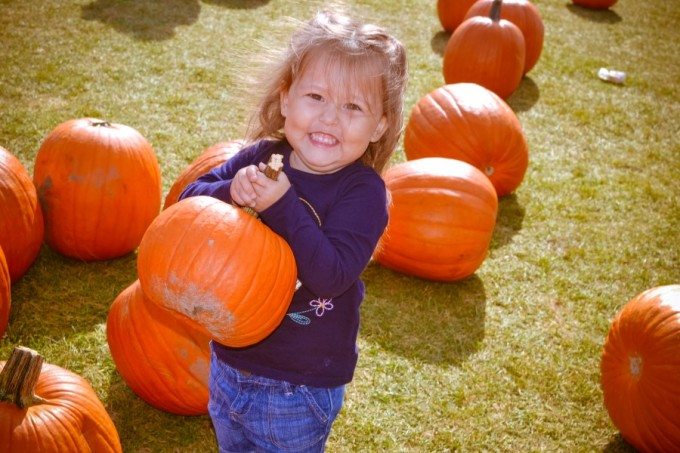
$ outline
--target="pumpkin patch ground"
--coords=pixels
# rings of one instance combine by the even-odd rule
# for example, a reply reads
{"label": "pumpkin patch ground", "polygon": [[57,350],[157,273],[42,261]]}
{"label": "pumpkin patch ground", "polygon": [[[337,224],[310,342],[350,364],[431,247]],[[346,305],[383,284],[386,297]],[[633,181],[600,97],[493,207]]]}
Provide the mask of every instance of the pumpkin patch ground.
{"label": "pumpkin patch ground", "polygon": [[[460,188],[434,187],[432,175],[408,194],[395,193],[395,236],[408,237],[409,263],[435,248],[434,259],[455,257],[463,239],[477,230],[475,266],[446,281],[383,265],[375,258],[362,273],[366,288],[359,339],[360,361],[328,443],[328,452],[381,451],[631,451],[678,434],[664,413],[680,390],[680,377],[637,351],[627,352],[614,341],[630,334],[619,317],[625,306],[649,289],[680,284],[680,172],[677,28],[680,18],[676,2],[661,0],[642,2],[532,0],[543,24],[542,46],[536,62],[526,71],[527,40],[515,88],[483,105],[479,95],[465,101],[444,79],[444,48],[467,14],[456,11],[458,24],[444,26],[438,15],[448,1],[408,0],[398,2],[350,0],[347,9],[388,28],[407,45],[409,71],[403,126],[414,118],[391,160],[394,166],[423,159],[458,159],[481,148],[490,160],[505,157],[511,148],[519,163],[506,185],[478,183],[485,193],[496,190],[495,220],[491,226],[492,196],[484,198],[489,215],[459,214],[485,222],[437,225],[437,216],[426,213],[437,204],[469,210]],[[0,243],[5,259],[0,269],[0,331],[0,360],[6,360],[17,345],[39,352],[45,362],[85,379],[115,427],[123,452],[217,452],[210,420],[204,412],[207,332],[143,295],[144,272],[161,263],[157,256],[139,266],[141,234],[111,255],[63,254],[50,229],[59,220],[101,218],[101,226],[75,225],[105,234],[95,239],[69,237],[69,250],[89,246],[113,247],[126,233],[109,233],[106,226],[138,215],[123,210],[152,197],[153,220],[179,206],[171,189],[196,167],[229,159],[230,145],[246,135],[252,98],[243,79],[252,74],[263,47],[278,48],[290,29],[288,15],[301,20],[328,2],[264,0],[235,2],[211,0],[114,2],[107,0],[8,0],[1,5],[0,86],[0,172]],[[41,171],[38,151],[50,132],[66,121],[88,118],[132,127],[152,146],[160,179],[117,198],[115,207],[79,205],[76,199],[63,200],[71,210],[53,220],[53,210],[37,212],[42,191],[29,185]],[[650,368],[665,384],[640,391],[634,418],[614,383],[644,375]],[[628,73],[622,85],[601,82],[597,75],[601,67]],[[505,166],[476,163],[474,154],[467,163],[482,177],[487,171],[499,178]],[[5,170],[10,153],[26,172],[9,183]],[[658,323],[649,312],[635,332],[652,332]],[[487,53],[489,41],[467,50],[466,61]],[[650,422],[672,433],[663,438],[654,430],[635,429]],[[436,246],[410,234],[437,234]],[[429,117],[418,118],[416,106],[424,99]],[[157,241],[157,247],[179,247],[181,241]],[[68,167],[66,156],[56,163],[58,171]],[[98,157],[91,153],[79,164],[94,163]],[[490,106],[500,112],[493,127]],[[33,228],[42,215],[45,231]],[[182,271],[185,281],[201,278]]]}

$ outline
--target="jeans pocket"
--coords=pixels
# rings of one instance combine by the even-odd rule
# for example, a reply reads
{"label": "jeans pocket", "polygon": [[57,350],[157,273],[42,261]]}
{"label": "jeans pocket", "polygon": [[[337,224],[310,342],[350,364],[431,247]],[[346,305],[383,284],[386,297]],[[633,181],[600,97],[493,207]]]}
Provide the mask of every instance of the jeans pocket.
{"label": "jeans pocket", "polygon": [[332,424],[339,411],[342,401],[341,397],[338,402],[333,393],[335,389],[317,388],[312,388],[304,386],[289,386],[290,391],[281,391],[281,388],[271,390],[269,397],[269,408],[268,413],[270,434],[272,441],[279,449],[290,451],[297,451],[308,450],[318,446],[320,452],[330,431]]}

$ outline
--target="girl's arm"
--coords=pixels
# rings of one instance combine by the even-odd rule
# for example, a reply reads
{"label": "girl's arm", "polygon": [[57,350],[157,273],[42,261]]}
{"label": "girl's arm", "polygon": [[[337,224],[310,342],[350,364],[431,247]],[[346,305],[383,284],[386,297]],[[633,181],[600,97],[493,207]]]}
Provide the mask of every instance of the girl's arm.
{"label": "girl's arm", "polygon": [[260,213],[264,221],[287,241],[294,253],[298,269],[298,278],[306,288],[318,297],[335,297],[346,291],[359,277],[365,268],[387,223],[387,204],[384,183],[377,176],[373,179],[361,178],[348,186],[326,216],[320,229],[314,216],[292,187],[273,205]]}

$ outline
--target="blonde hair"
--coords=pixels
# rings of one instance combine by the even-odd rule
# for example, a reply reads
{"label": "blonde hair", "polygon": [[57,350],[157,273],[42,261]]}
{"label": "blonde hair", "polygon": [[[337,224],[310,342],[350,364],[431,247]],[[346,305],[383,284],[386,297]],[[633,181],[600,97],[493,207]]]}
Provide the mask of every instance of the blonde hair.
{"label": "blonde hair", "polygon": [[281,113],[280,94],[289,90],[294,80],[306,67],[309,55],[316,55],[320,52],[327,52],[332,60],[347,63],[355,72],[367,64],[378,69],[382,88],[382,105],[387,124],[386,131],[378,141],[371,142],[359,161],[381,173],[395,149],[403,128],[403,100],[407,76],[406,52],[402,43],[376,25],[363,23],[336,12],[323,11],[318,13],[309,21],[303,24],[294,32],[286,49],[273,64],[266,68],[265,77],[262,81],[264,94],[260,99],[247,136],[252,141],[266,138],[285,139],[283,132],[284,118]]}

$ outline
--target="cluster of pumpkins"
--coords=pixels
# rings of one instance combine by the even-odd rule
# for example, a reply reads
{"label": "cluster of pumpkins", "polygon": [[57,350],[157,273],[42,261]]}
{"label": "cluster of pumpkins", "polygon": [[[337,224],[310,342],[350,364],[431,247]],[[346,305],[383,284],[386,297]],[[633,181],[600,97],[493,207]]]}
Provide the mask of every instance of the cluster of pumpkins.
{"label": "cluster of pumpkins", "polygon": [[[296,282],[295,260],[286,242],[245,211],[205,196],[178,201],[179,192],[197,177],[229,159],[243,146],[240,141],[222,142],[208,148],[181,173],[166,196],[162,211],[160,168],[150,143],[132,127],[83,117],[62,123],[47,135],[37,154],[32,179],[13,154],[0,147],[0,337],[9,319],[11,283],[19,279],[35,259],[43,241],[63,255],[87,261],[116,258],[136,250],[138,279],[116,297],[107,316],[107,340],[116,368],[130,388],[150,405],[173,414],[192,415],[207,413],[210,338],[235,347],[251,345],[268,335],[282,320]],[[512,91],[475,78],[448,79],[447,68],[459,69],[462,63],[447,63],[447,58],[461,58],[450,40],[443,61],[446,84],[422,97],[412,109],[404,134],[404,148],[408,161],[391,166],[384,175],[391,198],[390,221],[374,255],[376,262],[402,273],[430,280],[456,281],[474,274],[486,257],[496,221],[498,198],[513,192],[521,184],[528,165],[528,146],[518,118],[504,100]],[[680,284],[648,290],[628,303],[613,322],[602,356],[602,381],[607,409],[626,439],[640,448],[666,450],[680,443],[680,399],[677,375],[680,369]],[[65,407],[83,407],[81,418],[94,419],[103,432],[51,434],[56,445],[75,440],[98,451],[120,451],[117,431],[88,383],[64,369],[43,363],[35,352],[18,347],[0,374],[0,393],[17,395],[0,405],[0,433],[6,421],[19,427],[27,411],[39,412],[42,398],[65,398]],[[539,18],[536,8],[526,0],[479,0],[459,20],[441,20],[444,27],[456,28],[450,39],[483,21],[489,27],[511,28],[503,18],[516,4],[526,17]],[[522,30],[522,76],[536,63],[542,44],[542,23],[531,48]],[[40,434],[26,429],[15,429],[12,439],[0,438],[0,450],[21,450]],[[69,400],[77,397],[60,387],[77,380],[86,403]],[[439,0],[437,12],[441,12],[466,2]],[[4,390],[6,383],[23,382],[13,392]],[[30,369],[25,380],[17,370]],[[485,46],[492,47],[490,39],[479,38]],[[50,388],[61,396],[46,395]]]}

